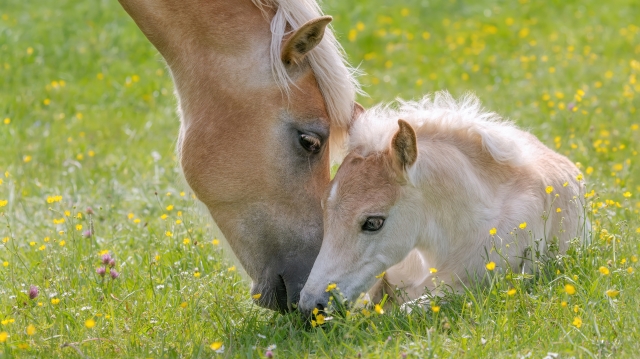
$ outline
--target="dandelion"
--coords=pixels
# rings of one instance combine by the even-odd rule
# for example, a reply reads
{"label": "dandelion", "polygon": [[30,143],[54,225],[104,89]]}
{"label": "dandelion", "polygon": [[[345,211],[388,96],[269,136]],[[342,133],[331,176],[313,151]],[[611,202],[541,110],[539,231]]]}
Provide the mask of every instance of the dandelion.
{"label": "dandelion", "polygon": [[317,314],[315,320],[317,325],[321,325],[325,323],[325,316],[322,314]]}
{"label": "dandelion", "polygon": [[436,268],[432,267],[429,269],[429,271],[432,275],[433,274],[437,273],[438,271]]}
{"label": "dandelion", "polygon": [[582,324],[582,319],[579,317],[575,317],[572,323],[576,328],[580,328]]}
{"label": "dandelion", "polygon": [[609,297],[614,298],[619,295],[620,291],[614,289],[610,289],[605,292],[605,294]]}
{"label": "dandelion", "polygon": [[169,216],[167,214],[163,214],[163,216],[162,214],[160,218],[163,220],[167,220],[165,219]]}
{"label": "dandelion", "polygon": [[374,308],[375,312],[381,315],[382,314],[384,314],[384,310],[383,309],[380,305],[381,304],[376,304]]}
{"label": "dandelion", "polygon": [[96,324],[95,320],[91,318],[90,318],[85,321],[85,327],[89,329],[92,329]]}
{"label": "dandelion", "polygon": [[519,228],[524,230],[525,228],[526,230],[527,224],[526,222],[525,222],[523,222],[519,224]]}
{"label": "dandelion", "polygon": [[552,186],[547,186],[545,190],[547,194],[551,194],[554,190],[554,187]]}
{"label": "dandelion", "polygon": [[195,278],[200,278],[201,274],[200,272],[194,272],[194,274],[193,274]]}
{"label": "dandelion", "polygon": [[34,325],[30,324],[29,324],[26,329],[26,334],[30,336],[33,336],[36,332],[36,327]]}
{"label": "dandelion", "polygon": [[29,290],[28,292],[29,298],[33,300],[34,299],[39,295],[39,290],[37,286],[31,285]]}
{"label": "dandelion", "polygon": [[490,271],[493,271],[494,270],[496,266],[495,262],[492,261],[486,264],[486,269]]}
{"label": "dandelion", "polygon": [[568,303],[566,301],[562,301],[561,304],[562,307],[565,308],[567,307]]}
{"label": "dandelion", "polygon": [[77,231],[81,231],[83,227],[81,224],[77,224],[75,227]]}
{"label": "dandelion", "polygon": [[3,267],[8,267],[9,266],[9,262],[8,261],[4,261],[3,263]]}
{"label": "dandelion", "polygon": [[0,333],[0,343],[2,343],[6,342],[6,341],[8,337],[8,333],[4,331],[3,331],[1,332]]}
{"label": "dandelion", "polygon": [[0,200],[0,207],[3,207],[7,205],[8,204],[8,200]]}
{"label": "dandelion", "polygon": [[491,236],[495,236],[497,232],[496,228],[494,227],[495,228],[491,228],[489,232],[489,233]]}
{"label": "dandelion", "polygon": [[634,270],[634,268],[632,267],[628,267],[626,271],[628,272],[626,273],[633,274]]}
{"label": "dandelion", "polygon": [[186,245],[187,245],[191,242],[189,238],[184,238],[183,240],[183,244]]}
{"label": "dandelion", "polygon": [[51,304],[54,305],[55,305],[59,304],[60,300],[59,298],[52,298],[51,300]]}
{"label": "dandelion", "polygon": [[516,294],[517,290],[514,288],[512,288],[508,290],[507,293],[508,296],[512,296]]}
{"label": "dandelion", "polygon": [[434,304],[431,305],[431,309],[434,313],[438,313],[440,310],[440,306],[438,306]]}
{"label": "dandelion", "polygon": [[582,181],[583,179],[583,174],[581,173],[577,175],[576,178],[577,181]]}
{"label": "dandelion", "polygon": [[65,240],[61,240],[59,243],[59,244],[61,247],[65,246],[66,242]]}
{"label": "dandelion", "polygon": [[167,237],[172,237],[173,235],[174,234],[170,231],[166,231],[165,234]]}
{"label": "dandelion", "polygon": [[574,286],[570,284],[565,284],[564,291],[569,295],[574,295],[576,292],[576,290]]}
{"label": "dandelion", "polygon": [[186,303],[188,302],[182,302],[180,305],[180,307],[184,309],[185,308],[186,308],[188,304]]}
{"label": "dandelion", "polygon": [[210,344],[210,348],[215,351],[217,351],[221,349],[223,345],[223,342],[218,341]]}
{"label": "dandelion", "polygon": [[599,270],[599,272],[603,275],[609,275],[610,273],[609,269],[608,268],[604,266],[600,266],[598,270]]}
{"label": "dandelion", "polygon": [[219,244],[219,240],[217,239],[213,239],[211,243],[213,244],[211,245],[218,246]]}
{"label": "dandelion", "polygon": [[330,292],[330,291],[335,289],[338,286],[334,283],[329,283],[331,284],[328,284],[325,290],[325,292]]}
{"label": "dandelion", "polygon": [[174,208],[174,206],[172,205],[168,205],[166,208],[167,211],[172,211]]}
{"label": "dandelion", "polygon": [[623,195],[625,198],[629,198],[633,195],[628,191],[627,191],[623,193]]}

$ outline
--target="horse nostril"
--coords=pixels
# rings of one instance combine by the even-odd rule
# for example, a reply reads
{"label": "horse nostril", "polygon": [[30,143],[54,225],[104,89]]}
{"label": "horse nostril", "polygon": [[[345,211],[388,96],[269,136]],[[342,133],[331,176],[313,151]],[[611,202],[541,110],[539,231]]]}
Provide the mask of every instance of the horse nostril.
{"label": "horse nostril", "polygon": [[323,304],[322,303],[318,303],[317,302],[316,307],[318,310],[319,311],[324,311],[325,308]]}

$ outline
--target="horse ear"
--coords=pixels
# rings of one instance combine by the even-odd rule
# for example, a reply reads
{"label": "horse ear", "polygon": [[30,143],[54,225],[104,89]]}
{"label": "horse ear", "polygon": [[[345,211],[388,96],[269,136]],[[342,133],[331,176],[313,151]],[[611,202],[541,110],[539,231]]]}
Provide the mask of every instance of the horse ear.
{"label": "horse ear", "polygon": [[353,124],[366,110],[362,105],[357,102],[354,101],[353,105],[351,118],[350,125],[354,125]]}
{"label": "horse ear", "polygon": [[324,35],[325,28],[332,20],[332,16],[323,16],[318,18],[310,20],[304,24],[292,34],[287,39],[282,48],[281,55],[281,59],[285,64],[300,63],[301,61],[307,53],[320,43]]}
{"label": "horse ear", "polygon": [[409,123],[399,118],[398,122],[399,128],[392,140],[392,153],[402,168],[405,168],[412,165],[417,159],[418,152],[416,135],[414,130]]}

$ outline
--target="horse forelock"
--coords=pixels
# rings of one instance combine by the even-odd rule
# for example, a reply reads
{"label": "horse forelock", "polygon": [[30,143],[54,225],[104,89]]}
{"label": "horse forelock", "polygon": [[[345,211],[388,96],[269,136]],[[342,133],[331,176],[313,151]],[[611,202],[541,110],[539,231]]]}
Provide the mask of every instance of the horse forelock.
{"label": "horse forelock", "polygon": [[[332,125],[330,143],[330,151],[334,160],[339,159],[344,150],[344,146],[353,111],[353,104],[357,93],[361,93],[360,86],[356,78],[357,70],[351,67],[346,60],[344,50],[336,38],[330,25],[325,30],[323,40],[306,56],[313,71],[321,93]],[[275,14],[270,21],[272,36],[270,48],[270,57],[272,73],[275,81],[284,93],[288,96],[290,92],[290,87],[295,85],[289,75],[285,66],[280,57],[283,40],[287,33],[286,28],[288,23],[294,30],[308,21],[323,15],[322,11],[315,0],[251,0],[268,17],[275,9]]]}
{"label": "horse forelock", "polygon": [[511,122],[504,120],[498,115],[484,110],[477,97],[471,94],[467,94],[457,101],[446,91],[439,91],[433,96],[427,95],[418,101],[408,101],[398,100],[394,103],[375,106],[367,111],[353,123],[349,133],[349,151],[357,150],[363,156],[388,149],[392,138],[398,128],[398,119],[406,120],[415,129],[419,143],[421,135],[429,131],[435,131],[442,135],[453,134],[462,135],[464,141],[471,143],[480,139],[482,148],[487,151],[496,162],[511,165],[518,166],[527,161],[526,156],[529,152],[526,143],[518,142],[518,138],[524,133]]}

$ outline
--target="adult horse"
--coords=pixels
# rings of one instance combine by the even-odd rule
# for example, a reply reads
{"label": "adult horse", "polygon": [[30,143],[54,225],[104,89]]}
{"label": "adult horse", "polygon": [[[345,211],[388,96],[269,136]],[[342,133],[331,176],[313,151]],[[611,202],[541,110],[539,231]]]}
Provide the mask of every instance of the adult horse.
{"label": "adult horse", "polygon": [[181,166],[188,184],[197,196],[206,206],[240,262],[253,281],[251,292],[260,306],[286,312],[294,307],[319,250],[323,235],[321,196],[330,178],[330,155],[342,142],[354,110],[354,99],[358,86],[342,54],[342,49],[327,26],[331,18],[322,14],[315,0],[118,0],[167,62],[174,82],[181,121],[177,147]]}

